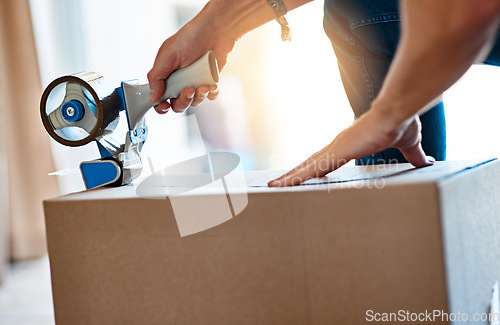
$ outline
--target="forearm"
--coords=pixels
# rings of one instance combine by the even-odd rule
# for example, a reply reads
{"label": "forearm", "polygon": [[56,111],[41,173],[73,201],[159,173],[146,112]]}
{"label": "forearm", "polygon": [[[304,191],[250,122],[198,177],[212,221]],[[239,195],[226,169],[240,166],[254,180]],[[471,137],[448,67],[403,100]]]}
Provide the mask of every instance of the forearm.
{"label": "forearm", "polygon": [[[209,25],[216,31],[230,34],[234,39],[238,39],[250,31],[276,18],[273,10],[267,0],[211,0],[195,19],[206,19],[210,20]],[[283,0],[288,12],[313,0]]]}
{"label": "forearm", "polygon": [[481,51],[495,33],[498,22],[498,0],[465,0],[461,1],[451,0],[401,0],[402,17],[402,33],[397,52],[380,93],[372,105],[372,109],[390,118],[392,124],[388,127],[394,127],[411,118],[430,102],[439,96],[463,75],[473,63]]}

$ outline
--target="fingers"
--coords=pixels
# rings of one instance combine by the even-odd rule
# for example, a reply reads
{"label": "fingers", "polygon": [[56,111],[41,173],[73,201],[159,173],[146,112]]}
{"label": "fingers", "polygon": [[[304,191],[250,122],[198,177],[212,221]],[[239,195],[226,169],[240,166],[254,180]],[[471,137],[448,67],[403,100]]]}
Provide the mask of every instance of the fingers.
{"label": "fingers", "polygon": [[322,177],[348,162],[348,160],[342,159],[336,159],[331,151],[334,149],[330,146],[328,146],[320,151],[287,173],[280,177],[269,182],[267,186],[274,187],[293,186],[298,185],[311,178]]}
{"label": "fingers", "polygon": [[413,120],[407,127],[396,146],[410,163],[416,167],[424,167],[432,165],[435,161],[434,157],[426,156],[421,144],[421,123],[419,118],[416,115]]}
{"label": "fingers", "polygon": [[429,166],[434,164],[435,160],[434,158],[430,156],[426,156],[423,150],[420,141],[419,143],[413,146],[405,148],[400,148],[400,150],[405,157],[408,161],[410,163],[416,167],[424,167]]}
{"label": "fingers", "polygon": [[219,89],[217,85],[213,85],[215,86],[211,86],[211,90],[209,91],[207,99],[208,98],[210,100],[214,100],[218,97],[219,93]]}
{"label": "fingers", "polygon": [[149,75],[148,73],[148,77],[150,89],[149,100],[151,103],[155,103],[159,101],[165,89],[165,82],[162,78],[161,80],[155,79],[149,79]]}
{"label": "fingers", "polygon": [[181,93],[178,98],[170,100],[170,103],[166,102],[161,103],[155,106],[155,110],[160,114],[165,114],[171,107],[174,112],[179,113],[184,112],[187,108],[192,107],[196,107],[200,105],[205,99],[213,100],[217,98],[219,93],[218,85],[213,85],[211,86],[202,86],[197,89],[190,87],[184,89]]}
{"label": "fingers", "polygon": [[172,110],[177,113],[180,113],[184,111],[189,107],[190,107],[194,99],[196,93],[196,89],[192,87],[188,87],[188,88],[183,89],[181,93],[177,99],[172,99],[171,102]]}
{"label": "fingers", "polygon": [[[171,64],[165,65],[160,66],[156,61],[154,65],[147,75],[149,83],[150,89],[150,93],[149,98],[150,102],[155,103],[159,101],[161,97],[165,90],[165,79],[173,72],[173,68],[170,68]],[[160,55],[160,51],[158,55]]]}
{"label": "fingers", "polygon": [[311,175],[311,171],[306,168],[302,167],[296,167],[289,172],[282,176],[276,179],[269,182],[268,185],[270,187],[279,187],[292,186],[299,185],[306,180],[315,177]]}
{"label": "fingers", "polygon": [[150,102],[155,103],[159,101],[161,97],[165,90],[165,79],[175,70],[179,67],[180,63],[180,57],[177,52],[170,51],[171,47],[172,39],[169,38],[162,44],[158,52],[152,69],[148,72],[147,77],[149,82],[150,90],[150,94],[149,98]]}
{"label": "fingers", "polygon": [[[165,80],[175,69],[183,66],[182,62],[186,63],[192,61],[188,60],[181,60],[179,56],[168,51],[170,38],[162,44],[153,67],[149,72],[147,76],[150,88],[149,101],[153,103],[158,103],[165,92],[165,88],[166,84]],[[196,88],[192,87],[184,88],[177,98],[171,99],[167,102],[161,103],[155,106],[155,110],[160,114],[164,114],[171,108],[174,112],[179,113],[183,112],[190,106],[195,107],[200,105],[207,98],[212,100],[218,97],[218,88],[216,84],[211,86],[203,86]]]}
{"label": "fingers", "polygon": [[[213,100],[217,98],[218,94],[218,89],[217,85],[213,85],[211,86],[201,86],[197,88],[194,96],[190,104],[190,107],[197,107],[204,102],[207,98],[211,100]],[[180,99],[176,99],[173,101],[174,111],[176,111],[177,113],[176,106],[177,108],[177,103]],[[179,111],[181,111],[185,110],[184,105],[187,101],[188,100],[184,100],[182,105],[179,106]]]}
{"label": "fingers", "polygon": [[191,104],[191,107],[196,107],[200,105],[207,97],[211,87],[209,86],[200,86],[196,91],[196,93],[193,100]]}
{"label": "fingers", "polygon": [[155,109],[157,113],[162,114],[166,114],[171,106],[168,102],[164,102],[157,105],[153,108]]}

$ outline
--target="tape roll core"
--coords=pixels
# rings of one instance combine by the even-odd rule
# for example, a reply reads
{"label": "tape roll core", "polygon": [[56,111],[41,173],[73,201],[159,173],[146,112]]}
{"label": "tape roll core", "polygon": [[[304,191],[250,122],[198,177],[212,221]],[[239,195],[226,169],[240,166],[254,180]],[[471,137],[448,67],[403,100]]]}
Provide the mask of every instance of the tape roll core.
{"label": "tape roll core", "polygon": [[[96,92],[89,83],[75,76],[65,76],[58,78],[51,82],[44,91],[41,98],[40,107],[40,111],[42,122],[46,130],[53,139],[62,144],[67,146],[76,147],[85,145],[96,139],[101,134],[103,119],[103,111],[102,104]],[[93,128],[91,133],[85,138],[78,140],[71,140],[63,138],[55,132],[54,128],[49,120],[47,111],[46,109],[47,101],[52,91],[59,85],[65,83],[75,83],[85,88],[91,95],[96,105],[97,121],[96,125]]]}

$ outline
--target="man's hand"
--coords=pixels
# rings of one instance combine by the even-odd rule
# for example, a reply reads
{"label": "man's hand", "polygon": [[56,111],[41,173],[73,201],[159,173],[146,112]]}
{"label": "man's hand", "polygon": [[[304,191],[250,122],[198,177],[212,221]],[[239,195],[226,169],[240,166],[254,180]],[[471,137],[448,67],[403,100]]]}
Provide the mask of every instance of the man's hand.
{"label": "man's hand", "polygon": [[377,111],[373,110],[366,113],[338,135],[330,144],[281,177],[268,183],[272,187],[289,186],[298,185],[310,178],[321,177],[338,168],[350,161],[382,150],[388,147],[396,147],[401,151],[410,163],[417,167],[428,166],[434,164],[434,158],[426,156],[421,147],[421,127],[419,119],[416,115],[400,125],[393,126],[389,123],[390,119]]}
{"label": "man's hand", "polygon": [[276,180],[270,182],[269,186],[280,186],[297,185],[309,178],[323,176],[351,160],[381,151],[391,146],[400,149],[409,162],[418,167],[426,166],[433,163],[433,159],[426,157],[420,145],[420,125],[416,114],[459,79],[483,52],[487,52],[497,32],[500,21],[500,0],[440,0],[400,0],[403,18],[401,37],[396,54],[379,94],[372,104],[371,109],[351,126],[338,135],[332,143],[286,174]]}
{"label": "man's hand", "polygon": [[[214,51],[218,64],[219,70],[222,70],[226,63],[228,55],[232,50],[238,37],[217,29],[213,24],[213,19],[210,6],[208,4],[195,18],[188,23],[175,34],[164,42],[159,50],[153,67],[148,74],[148,78],[151,90],[150,95],[150,102],[157,103],[165,90],[165,80],[175,70],[188,66],[210,50]],[[160,114],[166,113],[171,107],[174,112],[182,112],[189,107],[195,107],[199,105],[206,99],[212,100],[218,97],[219,90],[217,86],[202,86],[197,89],[190,87],[183,90],[177,99],[172,99],[168,102],[161,103],[154,108]]]}
{"label": "man's hand", "polygon": [[[157,55],[153,68],[148,74],[151,92],[150,101],[156,103],[161,97],[165,89],[165,79],[175,70],[188,66],[211,49],[216,56],[220,72],[225,65],[229,54],[232,50],[237,40],[250,31],[275,18],[274,12],[267,1],[243,0],[211,0],[205,6],[201,12],[174,35],[166,40],[162,45]],[[162,103],[155,107],[156,111],[161,114],[166,113],[171,107],[174,112],[182,112],[190,106],[198,106],[207,98],[212,100],[218,96],[219,90],[215,87],[199,87],[199,89],[187,88],[182,91],[179,98]],[[284,0],[289,11],[312,0]]]}

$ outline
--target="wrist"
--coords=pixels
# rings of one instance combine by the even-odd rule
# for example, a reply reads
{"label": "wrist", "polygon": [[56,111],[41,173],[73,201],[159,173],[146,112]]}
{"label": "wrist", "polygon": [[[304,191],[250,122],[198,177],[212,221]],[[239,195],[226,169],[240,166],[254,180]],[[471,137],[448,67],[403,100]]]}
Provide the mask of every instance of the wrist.
{"label": "wrist", "polygon": [[388,101],[379,97],[374,100],[370,109],[367,113],[377,126],[378,134],[381,138],[388,143],[392,143],[397,140],[404,129],[414,121],[416,115],[405,111],[398,105],[396,101]]}
{"label": "wrist", "polygon": [[369,112],[375,116],[387,129],[395,129],[409,120],[416,114],[407,110],[396,100],[389,100],[379,95],[372,103]]}

